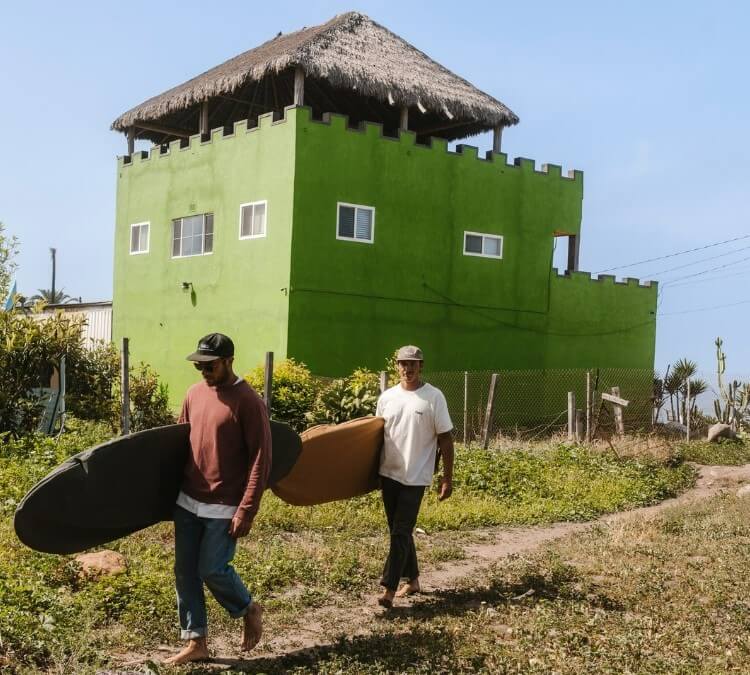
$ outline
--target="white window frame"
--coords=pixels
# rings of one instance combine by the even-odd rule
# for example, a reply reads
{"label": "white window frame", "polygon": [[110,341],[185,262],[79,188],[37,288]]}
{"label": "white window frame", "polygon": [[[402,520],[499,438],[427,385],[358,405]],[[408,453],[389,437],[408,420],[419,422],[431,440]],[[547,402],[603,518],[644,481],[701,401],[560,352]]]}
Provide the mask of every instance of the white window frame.
{"label": "white window frame", "polygon": [[[463,244],[463,255],[467,256],[480,257],[494,259],[503,259],[504,251],[504,239],[503,235],[470,231],[464,231]],[[467,235],[482,237],[482,253],[471,252],[467,251]],[[484,253],[484,242],[486,238],[499,240],[500,244],[500,251],[499,255]]]}
{"label": "white window frame", "polygon": [[[130,227],[130,232],[129,245],[130,255],[136,255],[145,254],[149,253],[150,245],[150,221],[143,221],[145,222],[132,223]],[[138,227],[142,227],[147,226],[146,245],[145,250],[140,250],[136,251],[132,250],[132,238],[133,228]],[[139,232],[139,246],[141,242],[141,236]]]}
{"label": "white window frame", "polygon": [[[342,202],[337,202],[336,211],[336,239],[338,240],[372,244],[374,243],[375,219],[375,207],[365,205]],[[371,224],[371,235],[369,239],[359,238],[355,236],[353,237],[340,236],[339,232],[340,218],[340,207],[348,207],[355,208],[355,234],[356,236],[356,209],[361,209],[370,211],[372,215]]]}
{"label": "white window frame", "polygon": [[[206,225],[205,227],[206,216],[214,216],[214,212],[207,212],[199,214],[195,214],[191,216],[184,216],[170,219],[170,230],[171,234],[170,241],[170,254],[172,259],[177,259],[209,255],[213,255],[213,250],[215,243],[215,222],[212,234],[212,250],[208,252],[205,251]],[[174,246],[174,222],[177,220],[182,220],[196,216],[203,216],[203,231],[201,252],[187,255],[182,254],[176,255],[172,253]]]}
{"label": "white window frame", "polygon": [[[268,204],[267,200],[259,200],[257,201],[240,204],[239,215],[239,240],[264,238],[267,236],[268,226]],[[243,209],[249,206],[253,206],[253,216],[255,205],[264,205],[265,209],[263,225],[263,234],[249,235],[242,235],[242,219]]]}

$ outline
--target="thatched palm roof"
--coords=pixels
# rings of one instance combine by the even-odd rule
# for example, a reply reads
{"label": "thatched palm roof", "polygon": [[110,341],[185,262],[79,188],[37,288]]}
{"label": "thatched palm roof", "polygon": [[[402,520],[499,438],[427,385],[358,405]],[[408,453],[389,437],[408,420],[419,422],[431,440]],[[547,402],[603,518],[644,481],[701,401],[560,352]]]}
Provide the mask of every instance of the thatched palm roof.
{"label": "thatched palm roof", "polygon": [[[325,24],[278,36],[190,80],[144,102],[120,116],[112,125],[114,130],[125,131],[141,123],[196,133],[201,104],[208,101],[211,127],[227,126],[235,121],[273,110],[280,111],[293,101],[294,69],[301,66],[305,74],[305,103],[313,108],[314,113],[333,112],[348,114],[355,122],[365,119],[398,128],[399,108],[406,106],[412,111],[409,127],[417,132],[449,138],[459,138],[497,127],[517,124],[519,118],[505,105],[439,64],[401,38],[363,14],[351,12],[333,18]],[[164,134],[141,128],[137,135],[159,142],[164,141]]]}

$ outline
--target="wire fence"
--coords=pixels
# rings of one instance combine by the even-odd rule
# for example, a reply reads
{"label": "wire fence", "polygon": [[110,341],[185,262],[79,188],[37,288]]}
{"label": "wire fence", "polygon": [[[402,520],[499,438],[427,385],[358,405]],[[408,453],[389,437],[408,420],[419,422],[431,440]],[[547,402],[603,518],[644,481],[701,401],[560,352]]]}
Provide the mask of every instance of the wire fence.
{"label": "wire fence", "polygon": [[[501,435],[529,440],[561,433],[583,440],[657,431],[687,434],[689,426],[694,438],[718,420],[730,422],[735,428],[750,421],[749,407],[742,408],[741,398],[746,404],[750,394],[749,378],[724,377],[724,383],[735,382],[739,392],[734,399],[726,400],[726,387],[721,391],[709,373],[699,373],[688,378],[694,388],[691,393],[687,380],[677,382],[656,371],[644,369],[555,369],[551,370],[443,372],[426,373],[425,379],[443,391],[446,398],[457,438],[466,442],[478,442]],[[730,414],[723,419],[717,415],[714,402],[718,402],[720,411],[730,405]],[[745,399],[740,394],[745,386]]]}
{"label": "wire fence", "polygon": [[[654,425],[654,372],[650,370],[622,369],[569,369],[555,370],[437,372],[426,373],[425,379],[442,391],[446,398],[457,438],[470,442],[503,434],[530,439],[568,431],[571,424],[582,435],[580,426],[588,421],[589,428],[603,435],[621,432],[648,431]],[[627,405],[619,406],[606,399],[607,395],[627,401]]]}
{"label": "wire fence", "polygon": [[[717,383],[715,373],[693,372],[688,379],[695,388],[690,392],[687,380],[675,379],[673,371],[666,369],[664,373],[648,369],[626,369],[600,368],[497,371],[425,371],[423,379],[442,391],[446,398],[456,440],[468,443],[486,443],[499,437],[531,441],[561,434],[577,440],[605,440],[631,434],[661,434],[695,439],[704,435],[710,425],[718,421],[729,421],[736,430],[750,425],[750,403],[742,410],[739,403],[727,420],[716,414],[715,400],[725,412],[728,403]],[[736,381],[747,388],[746,396],[750,399],[750,378],[724,376],[724,384]],[[395,383],[395,373],[381,373],[381,386]],[[330,378],[316,377],[319,387],[332,382]]]}

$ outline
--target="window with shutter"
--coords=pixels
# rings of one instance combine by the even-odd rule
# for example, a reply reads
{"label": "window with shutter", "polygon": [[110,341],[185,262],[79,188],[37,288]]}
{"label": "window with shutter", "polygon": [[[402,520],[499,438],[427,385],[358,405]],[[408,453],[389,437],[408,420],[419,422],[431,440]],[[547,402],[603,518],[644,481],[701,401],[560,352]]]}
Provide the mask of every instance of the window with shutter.
{"label": "window with shutter", "polygon": [[337,239],[355,241],[366,243],[374,243],[374,229],[375,207],[344,203],[337,203],[337,228],[336,235]]}
{"label": "window with shutter", "polygon": [[464,231],[464,246],[463,251],[464,255],[502,259],[503,255],[503,236],[466,231]]}

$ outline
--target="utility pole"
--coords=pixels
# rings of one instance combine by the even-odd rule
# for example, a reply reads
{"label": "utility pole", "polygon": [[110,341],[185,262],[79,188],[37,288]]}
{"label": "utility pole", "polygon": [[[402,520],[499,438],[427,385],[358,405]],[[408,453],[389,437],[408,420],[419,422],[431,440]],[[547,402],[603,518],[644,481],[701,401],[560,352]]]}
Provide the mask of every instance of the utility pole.
{"label": "utility pole", "polygon": [[55,304],[56,288],[56,248],[50,248],[52,263],[52,277],[50,293],[50,304]]}

